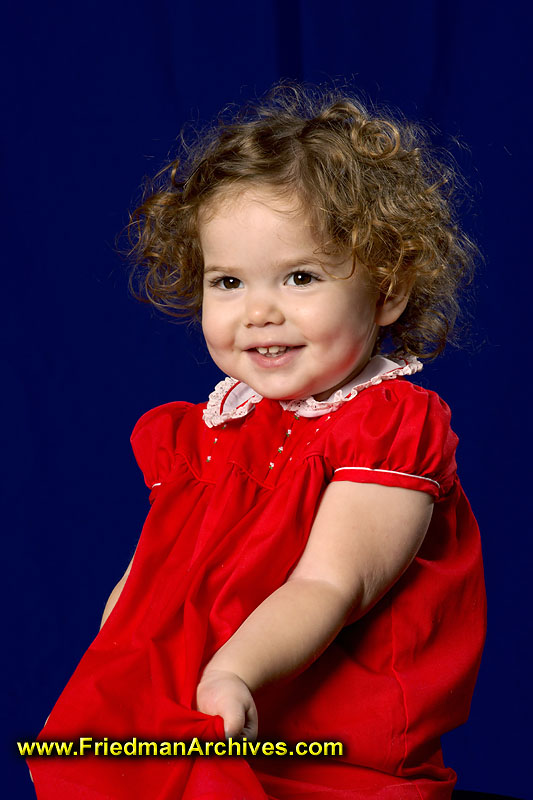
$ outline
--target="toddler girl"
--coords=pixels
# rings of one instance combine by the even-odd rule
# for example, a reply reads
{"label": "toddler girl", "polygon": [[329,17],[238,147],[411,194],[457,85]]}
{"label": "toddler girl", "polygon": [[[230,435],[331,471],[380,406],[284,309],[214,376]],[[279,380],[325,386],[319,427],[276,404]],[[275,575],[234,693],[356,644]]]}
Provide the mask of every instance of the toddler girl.
{"label": "toddler girl", "polygon": [[[170,742],[157,759],[94,755],[68,759],[33,759],[31,766],[39,800],[116,798],[122,800],[337,798],[450,798],[456,775],[442,764],[440,735],[466,721],[484,639],[485,601],[478,528],[457,476],[449,409],[437,395],[405,379],[423,368],[417,357],[433,356],[443,348],[456,312],[456,290],[474,249],[456,227],[446,196],[447,177],[441,165],[430,162],[419,133],[342,97],[310,95],[295,87],[276,89],[265,102],[216,127],[183,164],[172,163],[167,182],[150,196],[133,216],[134,247],[145,297],[171,314],[200,314],[207,349],[226,377],[202,405],[174,401],[146,413],[133,429],[132,446],[149,488],[152,505],[135,554],[106,606],[103,626],[57,703],[41,735],[46,740]],[[205,743],[272,741],[287,756],[224,757],[174,754],[170,744],[196,738]],[[302,759],[295,755],[297,742],[342,742],[335,755]]]}

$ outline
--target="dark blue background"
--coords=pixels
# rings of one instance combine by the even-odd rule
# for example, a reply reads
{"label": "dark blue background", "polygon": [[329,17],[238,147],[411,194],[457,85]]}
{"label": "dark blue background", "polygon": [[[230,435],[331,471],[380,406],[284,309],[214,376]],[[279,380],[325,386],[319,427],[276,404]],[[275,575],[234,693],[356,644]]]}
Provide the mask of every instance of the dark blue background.
{"label": "dark blue background", "polygon": [[501,4],[452,0],[370,4],[337,0],[242,1],[220,4],[161,1],[71,3],[9,4],[4,19],[3,166],[3,302],[5,474],[5,622],[9,639],[2,658],[7,699],[5,797],[32,798],[24,763],[15,755],[14,740],[34,737],[96,631],[106,598],[130,559],[147,509],[147,493],[127,443],[131,428],[144,410],[173,399],[203,400],[219,377],[194,330],[159,319],[128,296],[125,266],[114,250],[114,239],[138,198],[141,179],[161,167],[186,120],[208,121],[225,104],[249,99],[282,77],[317,82],[346,78],[373,100],[402,109],[408,117],[432,123],[470,146],[454,150],[472,188],[473,203],[463,207],[464,222],[486,256],[476,283],[475,323],[469,348],[451,352],[425,370],[423,381],[450,402],[460,440],[460,475],[482,528],[489,599],[489,635],[469,723],[444,739],[446,760],[459,771],[459,787],[529,797],[530,663],[529,566],[532,547],[526,509],[529,422],[528,359],[523,346],[531,307],[530,249],[531,15],[515,0]]}

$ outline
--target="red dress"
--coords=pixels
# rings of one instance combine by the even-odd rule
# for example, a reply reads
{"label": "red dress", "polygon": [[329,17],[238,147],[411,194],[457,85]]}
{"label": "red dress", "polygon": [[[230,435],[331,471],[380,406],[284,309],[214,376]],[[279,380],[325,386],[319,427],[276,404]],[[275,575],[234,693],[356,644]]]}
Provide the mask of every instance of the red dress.
{"label": "red dress", "polygon": [[329,482],[340,480],[377,483],[428,492],[435,502],[431,524],[416,559],[387,595],[362,619],[345,627],[323,655],[299,677],[257,693],[260,741],[342,741],[343,757],[273,757],[253,758],[189,757],[30,759],[38,800],[178,800],[254,800],[300,798],[449,799],[456,775],[441,762],[440,735],[466,721],[484,640],[485,598],[478,526],[456,475],[455,451],[457,438],[450,428],[450,410],[436,394],[410,383],[401,376],[417,370],[377,356],[354,384],[321,404],[314,400],[282,403],[260,398],[244,385],[227,378],[211,396],[209,404],[169,403],[144,414],[132,433],[132,446],[149,488],[152,504],[125,587],[113,613],[89,648],[53,710],[40,738],[67,740],[87,735],[104,740],[223,740],[223,720],[195,711],[195,690],[204,665],[259,604],[285,581],[302,554],[321,497]]}

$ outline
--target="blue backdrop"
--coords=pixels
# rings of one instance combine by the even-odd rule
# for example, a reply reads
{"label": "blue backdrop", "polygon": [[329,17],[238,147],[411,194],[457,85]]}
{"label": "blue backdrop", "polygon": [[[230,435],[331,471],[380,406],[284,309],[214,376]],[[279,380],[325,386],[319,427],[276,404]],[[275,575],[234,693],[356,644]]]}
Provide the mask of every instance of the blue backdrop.
{"label": "blue backdrop", "polygon": [[219,378],[195,330],[159,319],[128,296],[126,268],[114,250],[114,240],[139,196],[142,176],[154,173],[173,150],[180,127],[189,120],[208,121],[223,105],[252,98],[281,77],[317,82],[348,78],[361,94],[430,123],[470,146],[454,150],[473,192],[473,203],[463,207],[464,222],[486,256],[477,278],[474,333],[468,349],[450,352],[425,370],[423,381],[449,402],[461,443],[458,455],[461,477],[482,528],[489,600],[489,635],[469,723],[445,738],[445,758],[459,773],[459,787],[529,797],[530,655],[529,567],[532,548],[526,511],[528,458],[526,436],[529,423],[528,358],[522,353],[530,307],[530,108],[531,14],[516,0],[493,5],[477,0],[425,0],[372,4],[346,0],[239,0],[223,4],[155,0],[7,4],[4,47],[3,200],[4,360],[5,500],[5,620],[9,641],[2,660],[7,711],[4,781],[7,797],[32,798],[32,788],[14,742],[35,736],[96,630],[107,596],[131,558],[147,509],[147,494],[127,442],[136,419],[148,408],[175,399],[203,400]]}

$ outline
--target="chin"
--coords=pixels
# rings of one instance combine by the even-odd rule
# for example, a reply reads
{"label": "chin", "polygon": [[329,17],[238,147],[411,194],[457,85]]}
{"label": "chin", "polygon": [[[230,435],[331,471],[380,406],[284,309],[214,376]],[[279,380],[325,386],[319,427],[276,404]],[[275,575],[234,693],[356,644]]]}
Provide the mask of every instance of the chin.
{"label": "chin", "polygon": [[281,401],[304,400],[312,396],[314,390],[308,390],[283,391],[281,390],[277,391],[273,390],[262,392],[257,392],[267,399]]}

